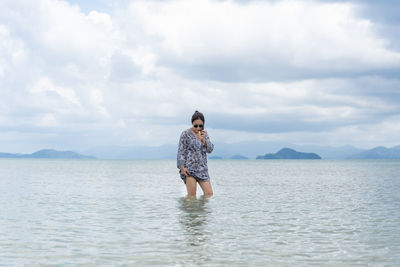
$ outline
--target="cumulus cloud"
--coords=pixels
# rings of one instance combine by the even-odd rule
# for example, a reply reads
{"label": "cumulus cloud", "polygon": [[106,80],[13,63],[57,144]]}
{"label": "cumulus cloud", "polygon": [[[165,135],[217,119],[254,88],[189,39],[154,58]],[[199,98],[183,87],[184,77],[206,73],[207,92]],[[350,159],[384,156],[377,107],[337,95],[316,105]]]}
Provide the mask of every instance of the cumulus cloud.
{"label": "cumulus cloud", "polygon": [[[4,0],[0,4],[0,140],[5,149],[24,152],[46,146],[69,149],[105,145],[158,145],[176,142],[181,130],[190,125],[190,116],[196,108],[206,114],[206,126],[215,141],[272,140],[284,140],[295,143],[315,142],[344,144],[354,142],[358,144],[370,144],[386,137],[386,143],[395,143],[399,110],[399,79],[383,73],[398,71],[400,64],[400,54],[393,42],[397,41],[381,34],[383,26],[360,14],[361,6],[360,2],[282,1],[213,1],[209,0],[161,1],[120,1],[118,5],[110,5],[110,9],[80,8],[77,4],[59,0],[18,1]],[[390,135],[381,129],[393,129]]]}
{"label": "cumulus cloud", "polygon": [[400,66],[400,53],[389,49],[389,42],[376,34],[376,28],[370,20],[358,17],[356,11],[356,6],[348,3],[323,3],[312,1],[257,1],[241,4],[231,1],[205,1],[189,0],[187,1],[135,1],[129,7],[129,11],[135,19],[131,22],[143,26],[147,35],[160,40],[149,45],[158,52],[160,64],[172,64],[183,73],[197,78],[212,79],[240,80],[257,79],[257,80],[308,77],[312,75],[327,75],[339,72],[361,72],[379,68],[391,68]]}

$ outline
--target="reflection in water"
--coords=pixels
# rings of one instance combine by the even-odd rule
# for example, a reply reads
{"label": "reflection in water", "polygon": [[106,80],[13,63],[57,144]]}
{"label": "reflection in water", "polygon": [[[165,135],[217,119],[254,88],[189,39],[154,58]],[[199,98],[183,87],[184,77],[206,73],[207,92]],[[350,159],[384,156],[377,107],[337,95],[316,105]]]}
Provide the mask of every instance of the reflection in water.
{"label": "reflection in water", "polygon": [[187,237],[187,243],[193,246],[197,246],[201,245],[206,241],[207,237],[207,232],[206,227],[208,214],[210,214],[210,208],[206,205],[209,199],[202,197],[200,199],[184,197],[179,199],[179,207],[181,211],[179,220],[185,232],[185,236]]}

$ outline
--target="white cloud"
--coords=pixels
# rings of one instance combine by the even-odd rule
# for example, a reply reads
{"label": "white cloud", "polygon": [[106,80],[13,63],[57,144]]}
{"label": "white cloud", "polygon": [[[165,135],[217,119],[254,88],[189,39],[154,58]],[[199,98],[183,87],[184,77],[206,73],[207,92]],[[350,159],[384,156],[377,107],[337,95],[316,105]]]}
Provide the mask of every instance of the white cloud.
{"label": "white cloud", "polygon": [[53,127],[58,126],[57,120],[53,114],[45,114],[45,115],[41,117],[38,123],[38,126],[47,127]]}
{"label": "white cloud", "polygon": [[[128,145],[150,145],[175,143],[182,128],[189,126],[192,113],[197,109],[206,114],[206,125],[216,141],[267,140],[288,140],[292,142],[357,143],[371,143],[387,137],[386,143],[397,142],[395,135],[379,131],[380,127],[398,132],[394,126],[399,112],[399,80],[368,74],[377,70],[400,68],[400,53],[389,49],[391,43],[377,34],[375,24],[370,20],[358,17],[357,6],[347,3],[326,4],[316,1],[252,1],[240,4],[234,1],[189,0],[181,1],[131,1],[126,8],[118,8],[107,13],[93,10],[85,14],[77,7],[60,0],[16,1],[9,0],[0,2],[0,127],[4,131],[0,141],[10,143],[15,134],[15,143],[41,146],[46,143],[83,147],[101,144]],[[362,73],[361,79],[350,76],[331,78],[321,78],[320,72],[354,71]],[[357,138],[367,126],[369,132],[376,131],[373,138],[369,133]]]}
{"label": "white cloud", "polygon": [[79,106],[80,102],[76,95],[74,90],[71,88],[65,88],[57,86],[56,86],[51,82],[49,78],[45,77],[43,77],[32,87],[28,90],[32,93],[35,94],[47,93],[45,92],[50,91],[56,92],[59,96],[65,100],[66,100],[71,103]]}
{"label": "white cloud", "polygon": [[0,78],[6,75],[7,70],[18,68],[19,65],[23,64],[26,59],[26,53],[24,43],[17,39],[11,36],[9,27],[5,25],[0,23],[0,52],[1,50],[0,57]]}
{"label": "white cloud", "polygon": [[175,64],[216,66],[220,65],[237,64],[234,69],[253,67],[270,67],[275,64],[317,70],[363,70],[371,68],[400,66],[400,53],[387,49],[388,42],[376,35],[374,26],[371,21],[357,17],[356,6],[348,3],[321,3],[314,1],[257,1],[242,4],[232,1],[187,0],[183,1],[134,1],[128,9],[134,19],[132,23],[141,24],[147,35],[159,37],[160,41],[151,43],[155,50],[159,50],[162,58]]}
{"label": "white cloud", "polygon": [[400,134],[400,117],[398,116],[375,124],[357,125],[351,125],[320,132],[315,132],[311,131],[307,132],[302,131],[298,132],[265,133],[259,132],[238,131],[223,129],[208,129],[214,141],[225,143],[234,143],[248,141],[273,142],[277,142],[289,144],[308,145],[317,145],[337,147],[339,146],[350,145],[362,148],[370,149],[376,146],[384,146],[391,147],[399,145],[398,137]]}
{"label": "white cloud", "polygon": [[95,11],[96,10],[92,10],[88,15],[87,18],[96,24],[100,24],[102,28],[104,26],[106,31],[111,31],[112,29],[112,22],[111,18],[108,14]]}

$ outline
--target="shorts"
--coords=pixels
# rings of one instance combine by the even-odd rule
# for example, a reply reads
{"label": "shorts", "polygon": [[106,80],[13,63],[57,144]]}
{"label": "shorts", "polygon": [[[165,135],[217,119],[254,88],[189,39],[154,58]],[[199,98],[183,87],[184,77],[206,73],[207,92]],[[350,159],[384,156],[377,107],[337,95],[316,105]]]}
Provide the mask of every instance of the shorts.
{"label": "shorts", "polygon": [[[190,176],[194,178],[195,178],[195,180],[199,182],[199,181],[201,182],[205,181],[209,181],[211,179],[207,178],[205,179],[197,177],[196,175],[191,174]],[[186,176],[180,173],[182,171],[179,171],[181,179],[182,179],[185,184],[186,184]]]}

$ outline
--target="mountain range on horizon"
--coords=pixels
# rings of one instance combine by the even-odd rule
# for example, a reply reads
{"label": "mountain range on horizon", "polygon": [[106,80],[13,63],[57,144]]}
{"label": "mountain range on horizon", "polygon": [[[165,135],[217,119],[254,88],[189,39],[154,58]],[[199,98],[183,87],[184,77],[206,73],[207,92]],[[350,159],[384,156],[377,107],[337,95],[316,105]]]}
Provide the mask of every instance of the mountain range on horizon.
{"label": "mountain range on horizon", "polygon": [[[323,159],[400,159],[400,145],[390,148],[380,146],[370,149],[362,149],[351,146],[343,146],[337,147],[309,145],[300,145],[269,142],[242,142],[233,144],[221,143],[215,143],[213,153],[208,155],[209,159],[255,159],[259,156],[267,154],[273,154],[283,148],[288,148],[305,153],[313,153],[317,154]],[[42,149],[31,154],[11,153],[0,152],[0,158],[54,158],[111,159],[176,159],[177,145],[173,144],[167,144],[153,147],[145,146],[120,147],[122,146],[108,146],[96,147],[84,150],[70,151],[59,151],[52,149]]]}
{"label": "mountain range on horizon", "polygon": [[[299,145],[281,142],[257,142],[248,141],[230,144],[226,143],[214,143],[214,151],[209,156],[209,158],[216,158],[229,159],[237,155],[249,158],[250,159],[256,159],[257,156],[275,152],[285,147],[288,147],[295,150],[305,152],[315,153],[319,155],[324,159],[345,159],[352,155],[366,151],[366,149],[362,149],[351,146],[342,146],[338,147],[309,145]],[[116,146],[100,146],[78,151],[79,153],[96,156],[97,158],[106,159],[167,159],[176,158],[177,148],[178,148],[177,144],[166,144],[164,145],[151,147],[149,146],[134,146],[130,147]]]}
{"label": "mountain range on horizon", "polygon": [[[230,144],[226,143],[214,143],[214,149],[212,153],[208,155],[209,158],[222,159],[233,159],[241,158],[256,159],[258,156],[276,152],[283,148],[289,148],[306,153],[313,153],[317,154],[323,159],[340,159],[385,158],[400,158],[400,145],[390,148],[381,146],[370,149],[362,149],[350,145],[334,147],[332,146],[306,145],[300,145],[281,142],[266,142],[249,141]],[[79,153],[96,156],[97,158],[112,159],[172,159],[176,158],[177,148],[177,144],[166,144],[164,145],[151,147],[141,146],[132,147],[110,146],[97,147],[81,151]]]}
{"label": "mountain range on horizon", "polygon": [[[354,155],[368,150],[366,149],[361,149],[350,145],[337,147],[312,145],[299,145],[281,142],[266,142],[248,141],[230,144],[226,143],[214,143],[214,151],[208,155],[209,158],[226,159],[236,158],[239,156],[251,159],[256,159],[257,156],[264,155],[267,153],[273,153],[285,147],[304,152],[315,153],[319,155],[324,159],[345,159]],[[120,146],[101,146],[79,151],[81,154],[93,155],[98,158],[107,159],[169,159],[176,158],[177,148],[178,148],[177,144],[166,144],[164,145],[151,147],[147,146],[124,147]]]}
{"label": "mountain range on horizon", "polygon": [[347,157],[349,159],[383,159],[381,158],[388,159],[399,159],[400,157],[400,145],[390,148],[388,148],[381,146],[376,147]]}
{"label": "mountain range on horizon", "polygon": [[56,159],[54,158],[63,159],[95,159],[95,157],[91,156],[84,155],[71,151],[59,151],[52,149],[43,149],[30,154],[12,153],[8,153],[0,152],[0,158],[41,158]]}
{"label": "mountain range on horizon", "polygon": [[299,152],[295,150],[288,148],[282,148],[282,149],[275,153],[271,153],[263,155],[257,156],[256,160],[257,159],[320,159],[322,158],[318,155],[314,153],[309,153]]}

